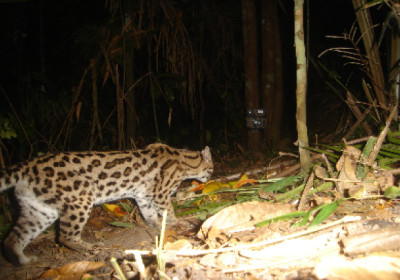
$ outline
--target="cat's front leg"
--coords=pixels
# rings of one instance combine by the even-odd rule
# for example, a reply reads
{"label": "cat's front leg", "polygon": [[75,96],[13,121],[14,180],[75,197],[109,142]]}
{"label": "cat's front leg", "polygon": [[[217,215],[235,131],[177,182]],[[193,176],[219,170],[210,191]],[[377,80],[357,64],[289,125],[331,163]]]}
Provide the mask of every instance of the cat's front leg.
{"label": "cat's front leg", "polygon": [[169,197],[168,198],[167,200],[159,200],[155,199],[153,202],[153,206],[156,212],[161,216],[163,215],[164,211],[167,211],[167,224],[173,224],[179,221],[175,214],[174,209]]}
{"label": "cat's front leg", "polygon": [[67,205],[62,209],[65,209],[60,217],[60,234],[59,241],[68,247],[77,251],[91,250],[104,244],[98,243],[94,244],[86,242],[81,239],[81,234],[84,226],[89,218],[90,212],[92,205],[88,202],[85,208],[81,207],[68,207],[72,205]]}
{"label": "cat's front leg", "polygon": [[159,228],[161,227],[161,223],[159,219],[158,214],[154,207],[152,202],[146,199],[140,198],[135,198],[136,202],[144,219],[148,225],[152,227]]}

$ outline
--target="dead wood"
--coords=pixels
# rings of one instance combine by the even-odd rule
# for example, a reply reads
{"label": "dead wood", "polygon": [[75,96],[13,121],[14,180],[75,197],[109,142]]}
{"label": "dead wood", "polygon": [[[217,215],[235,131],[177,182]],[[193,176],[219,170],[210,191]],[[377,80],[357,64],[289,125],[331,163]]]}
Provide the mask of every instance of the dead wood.
{"label": "dead wood", "polygon": [[400,249],[400,229],[396,227],[392,227],[390,228],[382,229],[371,231],[364,233],[352,236],[342,238],[344,249],[345,254],[351,256],[375,252]]}

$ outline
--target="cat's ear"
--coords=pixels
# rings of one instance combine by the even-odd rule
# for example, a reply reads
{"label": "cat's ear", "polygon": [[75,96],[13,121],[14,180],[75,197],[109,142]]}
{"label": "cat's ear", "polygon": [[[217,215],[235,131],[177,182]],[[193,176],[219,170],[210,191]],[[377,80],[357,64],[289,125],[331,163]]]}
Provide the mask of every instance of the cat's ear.
{"label": "cat's ear", "polygon": [[208,146],[207,146],[202,150],[201,154],[203,159],[208,163],[212,163],[212,158],[210,150]]}

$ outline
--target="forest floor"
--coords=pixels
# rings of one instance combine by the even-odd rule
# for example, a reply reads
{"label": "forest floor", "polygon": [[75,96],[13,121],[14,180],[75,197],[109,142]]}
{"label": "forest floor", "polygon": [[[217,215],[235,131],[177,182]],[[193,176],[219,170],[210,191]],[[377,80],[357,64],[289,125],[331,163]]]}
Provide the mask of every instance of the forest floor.
{"label": "forest floor", "polygon": [[[160,236],[160,231],[148,227],[143,221],[137,211],[119,218],[114,213],[97,206],[92,210],[91,217],[83,232],[83,239],[90,242],[104,242],[104,247],[96,249],[91,252],[76,252],[56,243],[56,234],[54,230],[49,230],[34,240],[25,250],[25,254],[38,256],[40,261],[25,266],[15,267],[0,257],[0,279],[120,279],[109,259],[115,257],[127,279],[160,279],[164,274],[164,279],[400,279],[400,253],[396,251],[400,246],[400,205],[398,200],[373,197],[369,199],[343,200],[334,211],[327,216],[320,225],[310,228],[309,223],[293,226],[293,213],[308,213],[307,210],[296,212],[300,199],[272,203],[262,200],[234,204],[208,215],[204,223],[193,215],[181,218],[183,222],[166,229],[164,240],[164,251],[157,257],[155,236]],[[241,158],[221,158],[216,160],[215,179],[224,177],[231,181],[238,174],[248,173],[249,177],[259,179],[260,173],[279,174],[289,170],[288,176],[298,171],[297,162],[290,158],[285,157],[272,163],[262,155]],[[314,195],[309,201],[308,209],[324,203],[331,206],[332,200],[325,193],[321,195]],[[288,214],[287,218],[265,226],[255,227],[254,225],[267,219]],[[131,222],[134,227],[127,228],[109,225],[115,221]],[[234,195],[228,194],[224,199],[235,201]],[[272,165],[278,166],[276,170],[263,168]],[[312,216],[305,216],[304,222],[312,221]],[[163,269],[159,269],[160,262]]]}

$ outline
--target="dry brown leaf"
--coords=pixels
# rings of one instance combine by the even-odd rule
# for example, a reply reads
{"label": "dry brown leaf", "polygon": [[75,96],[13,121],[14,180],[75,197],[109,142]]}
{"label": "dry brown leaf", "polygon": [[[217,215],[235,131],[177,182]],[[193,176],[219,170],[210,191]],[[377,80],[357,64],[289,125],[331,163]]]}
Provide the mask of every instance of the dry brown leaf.
{"label": "dry brown leaf", "polygon": [[175,230],[167,229],[166,231],[165,229],[164,238],[164,244],[166,244],[168,242],[172,242],[176,241],[177,237],[176,239],[177,234],[176,234]]}
{"label": "dry brown leaf", "polygon": [[253,201],[234,205],[223,209],[205,221],[198,233],[198,237],[204,240],[209,237],[209,231],[213,228],[214,231],[220,230],[224,230],[227,235],[230,232],[235,232],[248,229],[253,229],[256,223],[278,216],[289,213],[294,210],[290,205],[282,203],[271,203],[260,201]]}
{"label": "dry brown leaf", "polygon": [[314,170],[316,177],[321,178],[319,179],[324,179],[328,177],[327,172],[327,171],[324,167],[320,166],[317,165]]}
{"label": "dry brown leaf", "polygon": [[84,274],[81,278],[81,280],[92,279],[93,279],[93,276],[90,274]]}
{"label": "dry brown leaf", "polygon": [[366,196],[377,195],[384,191],[394,183],[393,174],[385,170],[378,169],[376,165],[370,170],[362,182],[357,176],[357,167],[360,161],[361,151],[356,148],[351,146],[347,146],[337,164],[336,167],[339,172],[338,179],[338,192],[343,198],[347,189],[350,196],[358,198],[363,198]]}
{"label": "dry brown leaf", "polygon": [[228,242],[232,245],[235,243],[234,240],[231,240],[231,234],[230,234],[224,230],[219,229],[215,227],[211,227],[206,234],[207,238],[205,239],[204,240],[209,247],[212,248],[217,248],[224,244]]}
{"label": "dry brown leaf", "polygon": [[343,152],[343,153],[336,165],[337,170],[339,171],[338,180],[338,191],[343,198],[344,196],[344,191],[353,187],[356,182],[361,182],[356,175],[357,170],[357,166],[361,153],[361,151],[356,148],[351,146],[347,146]]}
{"label": "dry brown leaf", "polygon": [[[70,263],[60,268],[54,269],[50,269],[41,275],[41,278],[52,277],[60,276],[64,276],[73,277],[70,279],[80,279],[84,273],[106,266],[105,265],[107,264],[101,262],[81,261],[80,262],[76,262]],[[68,279],[70,278],[66,278],[62,277],[57,279]]]}
{"label": "dry brown leaf", "polygon": [[190,249],[193,247],[191,243],[186,239],[181,239],[174,242],[168,242],[164,245],[164,249],[167,250],[175,250]]}
{"label": "dry brown leaf", "polygon": [[60,275],[58,271],[56,270],[58,269],[52,269],[54,268],[50,269],[43,273],[40,278],[55,277]]}

